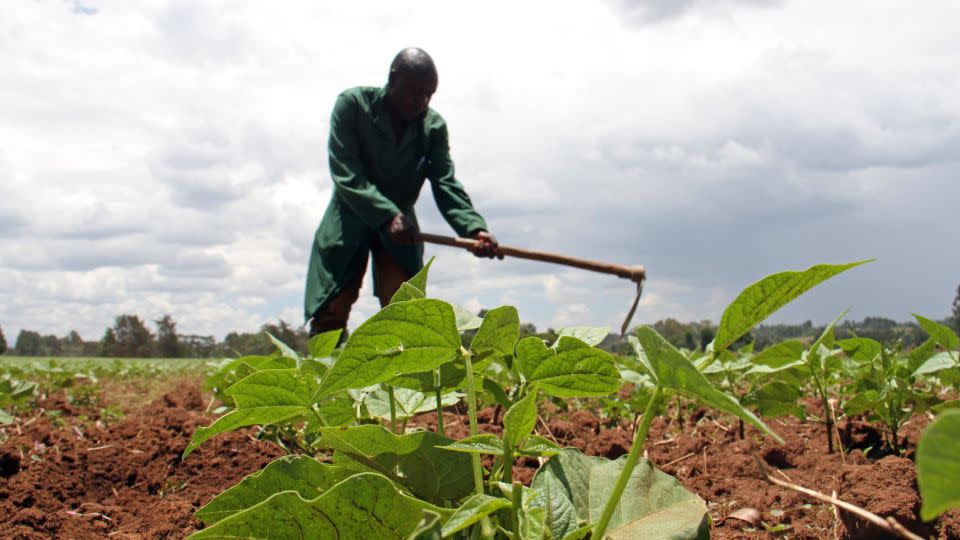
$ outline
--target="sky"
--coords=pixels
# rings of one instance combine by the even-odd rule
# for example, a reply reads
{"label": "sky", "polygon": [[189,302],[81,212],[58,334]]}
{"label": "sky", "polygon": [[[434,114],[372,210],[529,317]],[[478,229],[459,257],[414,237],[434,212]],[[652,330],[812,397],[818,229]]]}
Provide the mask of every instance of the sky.
{"label": "sky", "polygon": [[[873,314],[906,321],[914,311],[936,319],[947,316],[960,280],[956,217],[960,194],[960,4],[954,1],[605,0],[460,3],[443,1],[397,2],[49,0],[6,5],[0,25],[0,324],[10,344],[22,327],[59,336],[76,329],[86,340],[98,340],[117,314],[134,313],[149,321],[170,313],[181,333],[222,336],[231,331],[256,331],[264,322],[302,323],[303,290],[312,238],[332,191],[325,151],[330,110],[338,93],[351,86],[384,84],[393,54],[408,46],[421,46],[436,59],[440,84],[431,106],[447,119],[458,177],[502,244],[648,268],[648,281],[634,324],[666,319],[719,321],[724,308],[744,287],[773,272],[877,258],[816,288],[777,314],[770,322],[827,322],[846,308],[854,321]],[[515,259],[486,260],[446,247],[427,246],[427,257],[436,256],[428,294],[475,310],[509,304],[540,329],[577,325],[619,327],[633,297],[632,283],[620,278]],[[453,235],[425,188],[416,207],[424,231]],[[378,310],[368,278],[351,318],[352,327]]]}

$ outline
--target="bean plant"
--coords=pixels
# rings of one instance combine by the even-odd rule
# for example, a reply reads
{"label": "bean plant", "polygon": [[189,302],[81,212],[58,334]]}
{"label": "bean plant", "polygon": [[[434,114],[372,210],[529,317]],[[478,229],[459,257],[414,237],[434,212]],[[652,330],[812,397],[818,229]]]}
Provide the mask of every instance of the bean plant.
{"label": "bean plant", "polygon": [[[734,416],[774,439],[781,440],[756,414],[711,382],[698,366],[650,327],[642,325],[630,339],[635,355],[626,371],[612,355],[596,347],[607,331],[578,327],[561,330],[551,343],[534,336],[519,340],[520,318],[514,306],[492,309],[481,319],[445,301],[425,295],[429,266],[399,289],[390,304],[359,326],[340,349],[334,349],[339,334],[314,336],[304,358],[277,341],[277,353],[264,357],[246,357],[224,364],[208,383],[223,399],[226,412],[209,426],[198,428],[183,455],[184,459],[212,436],[247,426],[260,426],[260,435],[280,443],[291,452],[212,499],[195,514],[206,526],[191,538],[337,537],[342,538],[489,538],[534,539],[623,538],[708,538],[710,519],[705,502],[642,456],[649,429],[666,395],[675,395]],[[541,403],[548,399],[569,400],[610,397],[621,391],[627,370],[638,392],[647,398],[628,454],[615,460],[585,455],[575,448],[563,448],[535,432]],[[726,310],[708,363],[718,361],[718,356],[754,326],[813,286],[859,263],[818,266],[803,271],[774,274],[747,288]],[[469,418],[469,436],[455,441],[439,432],[406,428],[403,420],[432,406],[441,429],[443,408],[462,399]],[[477,401],[486,393],[504,409],[502,436],[478,432]],[[542,464],[528,487],[513,479],[513,467],[518,457],[536,457]],[[466,344],[463,333],[477,331]]]}

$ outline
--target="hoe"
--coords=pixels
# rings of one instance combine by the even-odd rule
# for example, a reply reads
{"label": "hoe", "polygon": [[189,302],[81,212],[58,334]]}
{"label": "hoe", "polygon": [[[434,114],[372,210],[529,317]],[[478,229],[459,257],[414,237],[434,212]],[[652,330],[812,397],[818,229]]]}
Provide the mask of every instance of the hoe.
{"label": "hoe", "polygon": [[[621,338],[625,335],[639,302],[646,277],[646,272],[644,266],[627,266],[578,258],[559,254],[513,247],[500,244],[499,249],[504,256],[508,256],[569,266],[607,274],[612,274],[636,283],[636,294],[626,317],[621,327]],[[458,238],[427,233],[420,233],[421,242],[471,249],[478,241],[465,238]]]}

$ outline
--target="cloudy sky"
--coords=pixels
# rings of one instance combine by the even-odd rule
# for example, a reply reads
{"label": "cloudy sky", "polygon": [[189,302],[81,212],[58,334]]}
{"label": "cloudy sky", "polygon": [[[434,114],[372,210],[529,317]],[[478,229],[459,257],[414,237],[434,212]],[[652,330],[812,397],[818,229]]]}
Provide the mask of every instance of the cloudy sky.
{"label": "cloudy sky", "polygon": [[[447,1],[394,2],[45,0],[8,4],[0,21],[0,325],[10,341],[22,327],[62,335],[75,328],[87,339],[98,339],[119,312],[154,319],[170,312],[183,332],[222,336],[229,330],[253,330],[269,320],[301,322],[302,294],[311,239],[332,191],[325,152],[330,107],[339,91],[355,85],[382,85],[391,57],[405,45],[423,46],[437,61],[441,83],[432,104],[448,121],[459,176],[501,243],[647,267],[650,280],[635,321],[716,319],[741,288],[771,272],[876,257],[878,261],[833,279],[776,316],[776,322],[826,321],[848,306],[853,320],[876,314],[905,321],[913,310],[938,319],[947,315],[960,278],[956,207],[960,202],[960,4],[952,0],[911,3],[871,0],[836,2],[753,0],[608,0],[604,2],[485,2],[473,8]],[[437,247],[431,294],[476,309],[510,303],[540,328],[579,324],[618,327],[634,293],[626,280],[517,260],[489,261]],[[417,205],[424,230],[450,235],[427,188]],[[377,309],[368,282],[355,309],[354,325]]]}

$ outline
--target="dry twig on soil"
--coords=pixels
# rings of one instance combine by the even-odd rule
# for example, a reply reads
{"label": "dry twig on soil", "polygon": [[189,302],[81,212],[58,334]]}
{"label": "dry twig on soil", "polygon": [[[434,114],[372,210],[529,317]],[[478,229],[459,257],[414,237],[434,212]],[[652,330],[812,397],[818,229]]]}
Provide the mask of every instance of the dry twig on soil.
{"label": "dry twig on soil", "polygon": [[804,494],[820,501],[846,510],[894,535],[910,540],[923,540],[923,538],[911,532],[892,517],[883,518],[867,510],[850,503],[822,493],[794,484],[780,480],[771,476],[757,455],[753,453],[753,457],[761,473],[762,478],[769,483]]}

